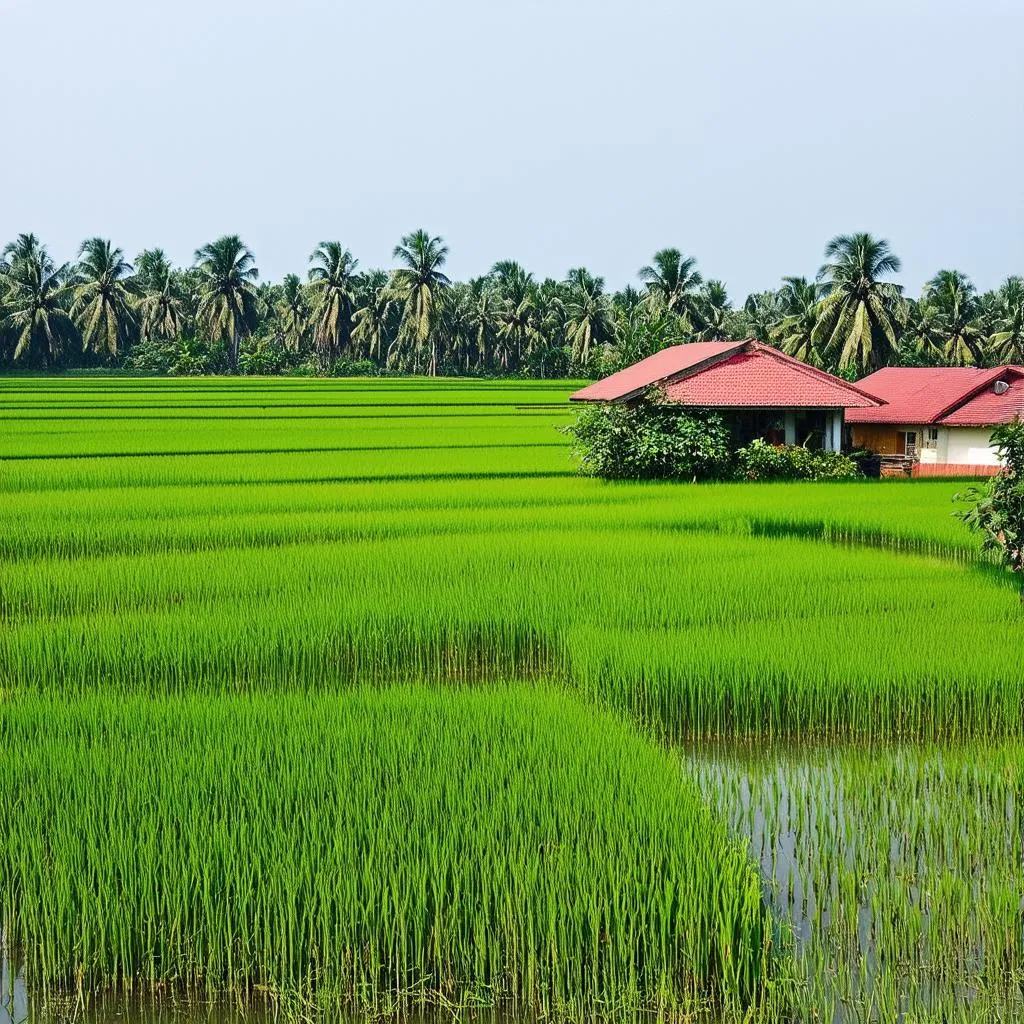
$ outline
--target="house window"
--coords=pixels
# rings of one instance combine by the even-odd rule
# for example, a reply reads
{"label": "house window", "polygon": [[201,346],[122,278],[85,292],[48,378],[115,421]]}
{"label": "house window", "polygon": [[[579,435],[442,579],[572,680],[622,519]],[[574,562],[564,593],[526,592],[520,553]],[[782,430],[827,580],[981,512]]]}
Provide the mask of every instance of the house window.
{"label": "house window", "polygon": [[934,448],[937,446],[938,436],[938,428],[934,427],[926,428],[925,437],[925,447],[930,448]]}
{"label": "house window", "polygon": [[897,433],[898,443],[898,448],[902,449],[900,453],[907,457],[912,458],[917,454],[917,431],[901,431]]}

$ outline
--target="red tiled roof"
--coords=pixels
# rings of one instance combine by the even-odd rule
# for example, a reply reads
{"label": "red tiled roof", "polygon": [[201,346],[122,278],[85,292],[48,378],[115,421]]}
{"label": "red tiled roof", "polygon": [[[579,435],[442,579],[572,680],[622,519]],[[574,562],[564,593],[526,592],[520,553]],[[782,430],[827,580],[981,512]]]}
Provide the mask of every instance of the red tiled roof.
{"label": "red tiled roof", "polygon": [[940,423],[947,426],[990,426],[1011,422],[1016,418],[1024,419],[1024,368],[1012,367],[1002,378],[1010,387],[1002,394],[997,394],[992,386],[986,387],[963,404],[940,419]]}
{"label": "red tiled roof", "polygon": [[886,367],[857,382],[859,387],[885,401],[880,408],[851,411],[847,418],[850,423],[921,425],[942,422],[975,395],[984,391],[1012,368],[1004,367],[989,369],[954,367],[920,368]]}
{"label": "red tiled roof", "polygon": [[616,401],[630,397],[656,383],[664,388],[667,399],[675,403],[704,408],[855,408],[879,405],[879,400],[859,388],[756,341],[690,343],[669,348],[587,387],[571,396],[574,401]]}
{"label": "red tiled roof", "polygon": [[728,342],[709,342],[681,344],[664,349],[645,359],[596,382],[573,394],[569,400],[582,401],[616,401],[634,394],[653,384],[663,381],[700,364],[741,348],[747,343],[741,341]]}
{"label": "red tiled roof", "polygon": [[709,367],[700,369],[665,387],[666,398],[671,402],[695,407],[744,408],[860,408],[877,406],[877,401],[845,381],[793,359],[770,347],[753,343],[748,351],[743,351]]}

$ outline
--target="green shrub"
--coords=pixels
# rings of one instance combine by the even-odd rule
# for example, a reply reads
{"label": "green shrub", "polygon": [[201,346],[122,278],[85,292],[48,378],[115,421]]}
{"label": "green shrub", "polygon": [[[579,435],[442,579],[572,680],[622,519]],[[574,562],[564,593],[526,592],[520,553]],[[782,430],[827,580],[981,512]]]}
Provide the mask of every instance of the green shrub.
{"label": "green shrub", "polygon": [[995,554],[1001,563],[1021,579],[1021,601],[1024,602],[1024,421],[1018,420],[996,428],[990,438],[1004,464],[1004,470],[984,484],[973,486],[963,493],[955,496],[956,500],[968,502],[971,507],[956,514],[971,528],[982,535],[984,550]]}
{"label": "green shrub", "polygon": [[799,445],[775,446],[761,439],[756,439],[736,452],[739,475],[744,479],[759,481],[782,480],[817,480],[856,479],[861,475],[855,459],[843,453],[810,449]]}
{"label": "green shrub", "polygon": [[376,363],[368,359],[353,359],[343,356],[334,360],[330,365],[327,371],[327,376],[337,377],[378,376],[380,371]]}
{"label": "green shrub", "polygon": [[178,343],[151,339],[144,339],[135,344],[125,362],[125,369],[131,372],[137,372],[155,375],[170,375],[178,356]]}
{"label": "green shrub", "polygon": [[239,356],[239,371],[246,375],[266,376],[279,374],[289,360],[289,354],[277,339],[264,337],[249,341]]}
{"label": "green shrub", "polygon": [[720,417],[712,413],[683,412],[680,408],[662,403],[658,395],[629,405],[610,403],[585,407],[567,431],[574,439],[573,450],[585,474],[610,479],[720,479],[730,476],[729,430]]}

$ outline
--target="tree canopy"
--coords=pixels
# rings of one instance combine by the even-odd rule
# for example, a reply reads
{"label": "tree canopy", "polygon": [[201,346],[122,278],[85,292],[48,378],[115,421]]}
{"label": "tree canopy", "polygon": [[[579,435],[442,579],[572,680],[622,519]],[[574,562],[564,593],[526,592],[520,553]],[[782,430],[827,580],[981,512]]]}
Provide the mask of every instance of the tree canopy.
{"label": "tree canopy", "polygon": [[23,233],[0,249],[0,367],[56,368],[102,366],[153,373],[383,373],[599,376],[673,344],[754,337],[824,369],[854,378],[886,365],[992,365],[1024,362],[1024,275],[1011,274],[999,288],[981,294],[966,272],[953,268],[938,269],[917,298],[907,296],[898,280],[901,264],[888,241],[865,233],[838,235],[824,246],[824,262],[816,277],[797,274],[734,302],[723,280],[702,274],[696,258],[673,246],[660,249],[637,272],[638,282],[612,292],[602,277],[583,265],[572,268],[561,279],[539,279],[515,259],[498,260],[484,275],[454,282],[445,271],[449,250],[443,238],[419,228],[399,240],[390,269],[365,269],[341,240],[321,241],[310,256],[308,274],[289,273],[279,282],[260,282],[255,255],[238,235],[226,235],[197,248],[192,266],[175,267],[161,248],[148,248],[129,261],[113,241],[97,237],[84,241],[74,261],[58,266],[36,234]]}

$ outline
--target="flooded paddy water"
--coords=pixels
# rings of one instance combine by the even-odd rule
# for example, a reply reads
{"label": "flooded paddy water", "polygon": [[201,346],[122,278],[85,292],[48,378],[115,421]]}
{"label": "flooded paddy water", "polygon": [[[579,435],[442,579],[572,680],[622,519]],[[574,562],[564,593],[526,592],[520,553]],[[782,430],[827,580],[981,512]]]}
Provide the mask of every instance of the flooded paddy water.
{"label": "flooded paddy water", "polygon": [[688,749],[683,756],[709,802],[747,844],[760,870],[766,894],[796,967],[794,1001],[800,1019],[833,1021],[1024,1020],[1024,829],[1020,792],[1024,745],[1012,742],[955,747],[783,746],[730,744]]}

